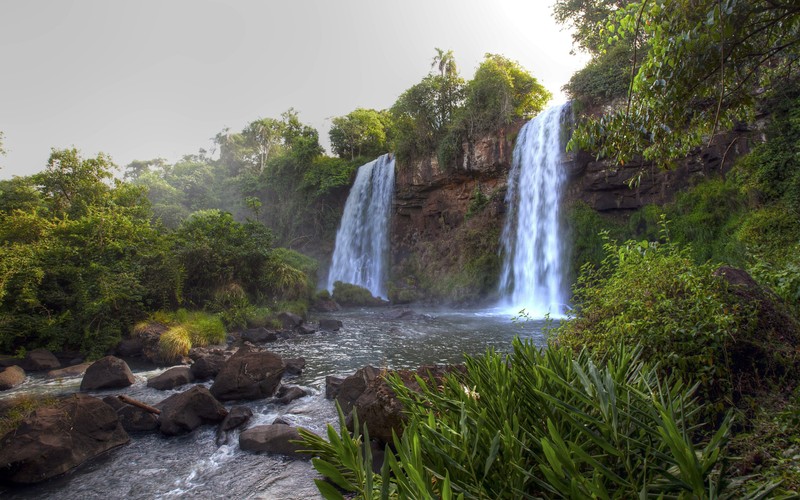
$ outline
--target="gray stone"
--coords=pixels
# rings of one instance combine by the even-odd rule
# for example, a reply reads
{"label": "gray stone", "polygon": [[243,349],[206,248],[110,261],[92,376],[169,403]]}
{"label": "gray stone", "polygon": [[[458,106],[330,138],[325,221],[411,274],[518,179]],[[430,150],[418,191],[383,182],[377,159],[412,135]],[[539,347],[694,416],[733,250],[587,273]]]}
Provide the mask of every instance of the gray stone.
{"label": "gray stone", "polygon": [[15,366],[10,366],[0,371],[0,391],[8,390],[21,384],[25,381],[26,376],[25,372],[21,367],[14,365]]}
{"label": "gray stone", "polygon": [[264,452],[281,454],[298,458],[311,458],[310,455],[299,453],[300,445],[292,442],[302,439],[297,429],[288,425],[268,425],[255,426],[240,433],[239,444],[241,449],[247,451]]}
{"label": "gray stone", "polygon": [[147,385],[148,387],[159,390],[169,390],[190,383],[194,381],[194,376],[189,366],[179,366],[171,368],[156,376],[148,380]]}
{"label": "gray stone", "polygon": [[135,382],[135,378],[127,364],[122,360],[113,356],[107,356],[93,363],[87,368],[81,383],[80,391],[92,391],[105,389],[120,388],[130,386]]}
{"label": "gray stone", "polygon": [[166,435],[178,435],[187,433],[204,424],[216,423],[222,421],[228,413],[219,401],[203,386],[195,386],[190,389],[181,393],[173,395],[156,405],[162,411],[159,419],[161,432]]}
{"label": "gray stone", "polygon": [[282,376],[285,370],[285,365],[280,356],[268,351],[260,351],[247,347],[241,347],[225,364],[217,376],[211,388],[211,392],[218,400],[248,400],[261,399],[272,396],[278,388]]}

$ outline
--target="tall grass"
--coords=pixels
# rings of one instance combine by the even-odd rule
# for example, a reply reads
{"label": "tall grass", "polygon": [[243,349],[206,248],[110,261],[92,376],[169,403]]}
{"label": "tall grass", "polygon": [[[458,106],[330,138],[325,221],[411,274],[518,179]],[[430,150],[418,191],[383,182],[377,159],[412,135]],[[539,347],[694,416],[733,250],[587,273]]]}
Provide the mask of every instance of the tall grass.
{"label": "tall grass", "polygon": [[[174,360],[187,355],[191,348],[222,344],[226,341],[227,333],[222,321],[218,316],[201,311],[188,311],[184,308],[173,312],[158,311],[151,316],[151,320],[167,325],[169,329],[160,336],[159,343],[159,351],[163,360]],[[134,330],[146,328],[144,324],[137,324]]]}

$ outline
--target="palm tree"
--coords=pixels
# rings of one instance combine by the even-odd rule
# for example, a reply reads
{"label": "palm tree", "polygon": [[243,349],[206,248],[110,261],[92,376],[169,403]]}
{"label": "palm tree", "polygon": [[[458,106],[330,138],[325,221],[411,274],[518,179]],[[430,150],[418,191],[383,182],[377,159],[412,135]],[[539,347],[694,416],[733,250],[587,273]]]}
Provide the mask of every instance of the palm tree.
{"label": "palm tree", "polygon": [[457,75],[457,68],[452,50],[445,51],[439,48],[435,48],[437,55],[433,58],[431,66],[432,69],[438,65],[438,68],[441,76],[453,77]]}

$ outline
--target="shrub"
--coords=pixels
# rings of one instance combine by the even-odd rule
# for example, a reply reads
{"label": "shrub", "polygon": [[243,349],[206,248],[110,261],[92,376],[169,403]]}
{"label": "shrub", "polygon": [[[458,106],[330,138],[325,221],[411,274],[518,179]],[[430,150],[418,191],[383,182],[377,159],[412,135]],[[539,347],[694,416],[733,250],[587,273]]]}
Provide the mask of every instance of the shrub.
{"label": "shrub", "polygon": [[383,302],[380,299],[373,297],[370,291],[357,285],[335,281],[332,296],[334,301],[343,306],[349,307],[370,306],[379,305]]}
{"label": "shrub", "polygon": [[606,257],[599,269],[584,267],[575,288],[575,307],[570,320],[561,324],[557,333],[557,343],[578,350],[585,348],[598,357],[605,356],[619,344],[643,346],[646,360],[659,363],[662,373],[675,375],[688,383],[700,383],[702,395],[722,406],[722,398],[729,396],[732,386],[728,350],[738,333],[747,329],[750,313],[728,294],[724,281],[713,274],[714,268],[711,264],[695,264],[686,249],[682,250],[668,241],[664,244],[629,241],[622,245],[609,241],[605,245]]}
{"label": "shrub", "polygon": [[[174,312],[158,311],[151,315],[151,321],[163,324],[169,327],[159,338],[159,354],[164,361],[172,361],[186,355],[192,347],[200,347],[225,343],[227,333],[222,321],[219,316],[200,311],[188,311],[184,309],[180,309]],[[135,332],[143,331],[148,328],[147,321],[137,324],[134,328]]]}
{"label": "shrub", "polygon": [[[359,498],[450,498],[533,498],[566,496],[572,498],[636,498],[646,491],[646,496],[673,498],[703,497],[710,491],[721,494],[726,482],[719,472],[731,420],[725,419],[716,432],[702,440],[690,423],[699,409],[688,388],[678,380],[659,380],[656,372],[640,360],[639,352],[619,348],[610,353],[605,366],[596,365],[587,352],[575,356],[568,350],[550,346],[542,352],[531,343],[517,340],[509,358],[490,351],[482,357],[468,358],[465,376],[449,376],[438,388],[417,377],[420,393],[407,389],[396,376],[389,383],[407,409],[408,421],[401,438],[394,438],[394,451],[388,445],[381,475],[373,473],[367,428],[361,438],[348,435],[341,410],[341,432],[328,427],[328,441],[301,429],[305,447],[318,456],[312,462],[317,470],[342,490]],[[343,498],[342,494],[327,482],[316,481],[325,498]]]}

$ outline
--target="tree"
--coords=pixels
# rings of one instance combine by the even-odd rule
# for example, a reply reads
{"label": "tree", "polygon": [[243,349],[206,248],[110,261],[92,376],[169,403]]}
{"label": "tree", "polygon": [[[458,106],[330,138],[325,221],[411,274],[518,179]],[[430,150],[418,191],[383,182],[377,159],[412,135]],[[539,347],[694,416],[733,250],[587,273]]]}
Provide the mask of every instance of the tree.
{"label": "tree", "polygon": [[286,124],[278,120],[271,118],[263,118],[255,121],[251,123],[243,130],[242,134],[246,140],[256,153],[251,162],[257,166],[259,173],[263,172],[271,155],[283,140]]}
{"label": "tree", "polygon": [[662,163],[686,154],[689,149],[707,140],[718,130],[752,118],[759,95],[777,90],[787,82],[800,78],[797,62],[800,51],[800,3],[771,0],[680,0],[669,2],[662,0],[645,0],[631,3],[614,11],[605,26],[603,49],[618,43],[632,43],[643,50],[633,58],[642,62],[634,77],[627,105],[599,119],[589,120],[578,128],[570,145],[595,150],[600,155],[624,162],[637,155]]}
{"label": "tree", "polygon": [[633,1],[629,0],[557,0],[553,7],[553,16],[558,23],[569,25],[572,29],[573,43],[594,56],[598,56],[604,52],[606,44],[605,28],[609,19],[616,12],[628,6]]}
{"label": "tree", "polygon": [[484,60],[478,68],[473,79],[467,84],[467,96],[465,109],[470,131],[481,132],[495,129],[507,125],[516,119],[531,118],[540,111],[552,96],[540,83],[517,62],[496,54],[486,54]]}
{"label": "tree", "polygon": [[95,158],[81,159],[77,148],[60,150],[53,149],[44,171],[33,176],[33,180],[38,186],[45,199],[50,205],[52,211],[61,216],[67,215],[74,216],[84,214],[87,207],[98,202],[108,192],[109,188],[105,181],[112,177],[112,170],[116,168],[109,156],[101,153]]}
{"label": "tree", "polygon": [[351,160],[358,156],[376,156],[387,151],[385,124],[380,112],[370,109],[359,108],[344,116],[333,118],[329,134],[333,152],[341,158],[349,157]]}
{"label": "tree", "polygon": [[435,48],[437,54],[433,59],[431,66],[432,69],[438,66],[438,69],[441,77],[454,77],[458,74],[456,65],[454,55],[452,50],[444,51],[439,48]]}

